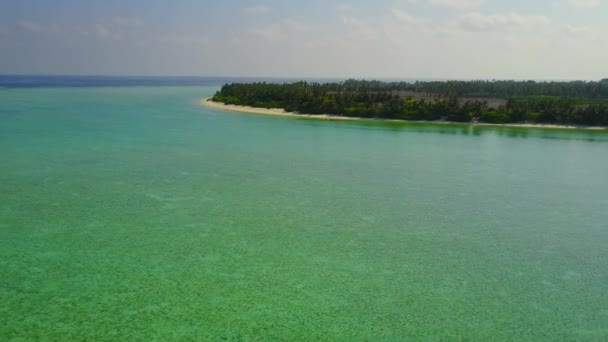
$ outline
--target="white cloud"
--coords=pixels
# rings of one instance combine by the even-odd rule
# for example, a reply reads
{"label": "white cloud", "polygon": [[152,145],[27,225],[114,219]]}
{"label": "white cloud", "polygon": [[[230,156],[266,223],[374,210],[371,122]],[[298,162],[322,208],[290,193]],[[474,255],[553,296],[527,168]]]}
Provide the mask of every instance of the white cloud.
{"label": "white cloud", "polygon": [[489,31],[511,28],[532,27],[545,26],[551,24],[551,20],[545,16],[534,16],[523,15],[513,12],[506,14],[484,14],[477,12],[471,12],[461,17],[461,26],[468,30]]}
{"label": "white cloud", "polygon": [[[301,37],[312,32],[316,29],[315,27],[306,23],[290,18],[285,19],[276,23],[258,26],[250,29],[245,32],[246,35],[254,38],[273,43],[284,42],[294,35],[299,35]],[[311,37],[309,35],[305,37]]]}
{"label": "white cloud", "polygon": [[351,44],[359,45],[363,41],[371,41],[378,40],[381,34],[381,29],[378,23],[367,22],[358,17],[350,16],[341,16],[340,18],[344,26],[345,30],[336,33],[330,37],[326,37],[333,43],[327,45],[335,44],[337,46],[343,46]]}
{"label": "white cloud", "polygon": [[563,27],[563,32],[564,32],[571,35],[590,35],[594,32],[593,31],[590,27],[586,26],[581,26],[565,25],[567,26]]}
{"label": "white cloud", "polygon": [[115,24],[119,26],[130,27],[139,27],[143,26],[143,22],[139,19],[135,18],[130,18],[118,16],[114,16],[111,21],[114,25]]}
{"label": "white cloud", "polygon": [[353,24],[357,24],[359,23],[359,19],[355,17],[351,16],[340,16],[340,19],[343,24],[348,24],[346,25]]}
{"label": "white cloud", "polygon": [[576,8],[592,8],[596,7],[600,5],[600,0],[567,0],[568,4],[573,7]]}
{"label": "white cloud", "polygon": [[459,9],[477,7],[482,3],[482,0],[426,0],[429,4],[436,7],[451,8]]}
{"label": "white cloud", "polygon": [[94,32],[97,37],[103,40],[107,40],[116,41],[125,39],[129,37],[133,37],[137,34],[137,29],[144,25],[143,21],[137,18],[133,18],[117,16],[107,19],[101,21],[95,25]]}
{"label": "white cloud", "polygon": [[283,19],[283,23],[288,30],[296,32],[301,33],[309,32],[313,30],[313,27],[307,24],[300,21],[288,18],[284,20]]}
{"label": "white cloud", "polygon": [[267,5],[259,4],[257,5],[256,5],[245,8],[245,12],[249,13],[250,14],[261,15],[269,13],[273,11],[273,9]]}
{"label": "white cloud", "polygon": [[55,23],[46,25],[39,24],[28,20],[17,20],[17,26],[22,29],[29,32],[33,33],[44,34],[49,34],[56,35],[64,33],[64,30],[60,26]]}
{"label": "white cloud", "polygon": [[95,31],[98,37],[105,40],[118,40],[122,39],[122,35],[118,32],[102,24],[97,24],[95,27]]}
{"label": "white cloud", "polygon": [[249,35],[250,35],[256,38],[271,42],[279,42],[287,40],[288,36],[283,26],[276,24],[272,24],[253,28],[248,31]]}
{"label": "white cloud", "polygon": [[341,12],[352,12],[354,11],[354,7],[352,5],[345,3],[341,3],[337,5],[336,6],[336,11]]}
{"label": "white cloud", "polygon": [[390,12],[392,12],[393,16],[397,18],[400,22],[407,24],[415,24],[419,23],[419,20],[408,13],[402,10],[396,9],[394,9]]}
{"label": "white cloud", "polygon": [[209,43],[209,39],[206,35],[186,34],[176,34],[174,35],[169,35],[161,37],[161,41],[167,42],[173,44],[184,47],[201,46],[205,45]]}
{"label": "white cloud", "polygon": [[44,31],[43,27],[40,25],[31,21],[25,20],[21,20],[17,22],[17,25],[21,28],[30,32],[33,32],[38,33]]}

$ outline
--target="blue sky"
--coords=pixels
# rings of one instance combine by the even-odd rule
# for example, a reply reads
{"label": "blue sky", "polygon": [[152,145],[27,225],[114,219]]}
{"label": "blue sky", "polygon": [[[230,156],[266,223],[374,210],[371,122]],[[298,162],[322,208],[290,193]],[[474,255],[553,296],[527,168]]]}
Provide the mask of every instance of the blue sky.
{"label": "blue sky", "polygon": [[445,0],[339,1],[326,0],[288,1],[262,1],[228,0],[222,1],[162,0],[2,0],[0,7],[0,74],[182,75],[227,76],[413,78],[417,77],[466,78],[565,79],[600,79],[608,76],[608,0]]}

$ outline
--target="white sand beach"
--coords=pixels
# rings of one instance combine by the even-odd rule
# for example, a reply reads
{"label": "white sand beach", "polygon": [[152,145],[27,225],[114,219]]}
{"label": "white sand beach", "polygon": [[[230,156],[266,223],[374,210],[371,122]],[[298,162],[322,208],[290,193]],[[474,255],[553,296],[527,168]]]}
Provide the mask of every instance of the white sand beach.
{"label": "white sand beach", "polygon": [[246,106],[230,105],[212,101],[209,97],[201,101],[201,104],[216,109],[240,112],[254,114],[295,117],[302,118],[322,119],[339,120],[364,120],[364,118],[359,118],[339,116],[322,114],[322,115],[301,114],[292,112],[288,112],[280,108],[261,108]]}

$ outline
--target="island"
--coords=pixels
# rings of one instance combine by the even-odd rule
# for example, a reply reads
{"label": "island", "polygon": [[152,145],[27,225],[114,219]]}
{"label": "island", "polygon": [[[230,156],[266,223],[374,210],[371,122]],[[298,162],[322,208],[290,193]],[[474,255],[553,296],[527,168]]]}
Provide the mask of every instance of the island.
{"label": "island", "polygon": [[547,82],[527,81],[499,81],[495,80],[390,82],[358,80],[351,79],[341,82],[322,83],[301,81],[292,83],[269,83],[265,82],[225,84],[207,103],[214,106],[234,110],[283,115],[287,114],[329,117],[339,119],[374,119],[440,122],[534,125],[553,125],[565,127],[594,127],[605,128],[608,124],[608,78],[598,82],[590,81]]}

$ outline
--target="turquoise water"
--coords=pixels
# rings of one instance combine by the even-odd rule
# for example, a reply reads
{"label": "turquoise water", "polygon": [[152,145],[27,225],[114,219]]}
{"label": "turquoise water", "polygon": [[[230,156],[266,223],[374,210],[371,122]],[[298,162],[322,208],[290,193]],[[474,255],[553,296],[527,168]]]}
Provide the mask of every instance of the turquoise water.
{"label": "turquoise water", "polygon": [[128,87],[120,88],[74,88],[0,89],[0,340],[133,340],[300,340],[385,341],[408,340],[447,341],[604,341],[608,339],[608,134],[602,132],[340,122],[271,117],[225,112],[202,107],[197,102],[215,91],[217,87]]}

